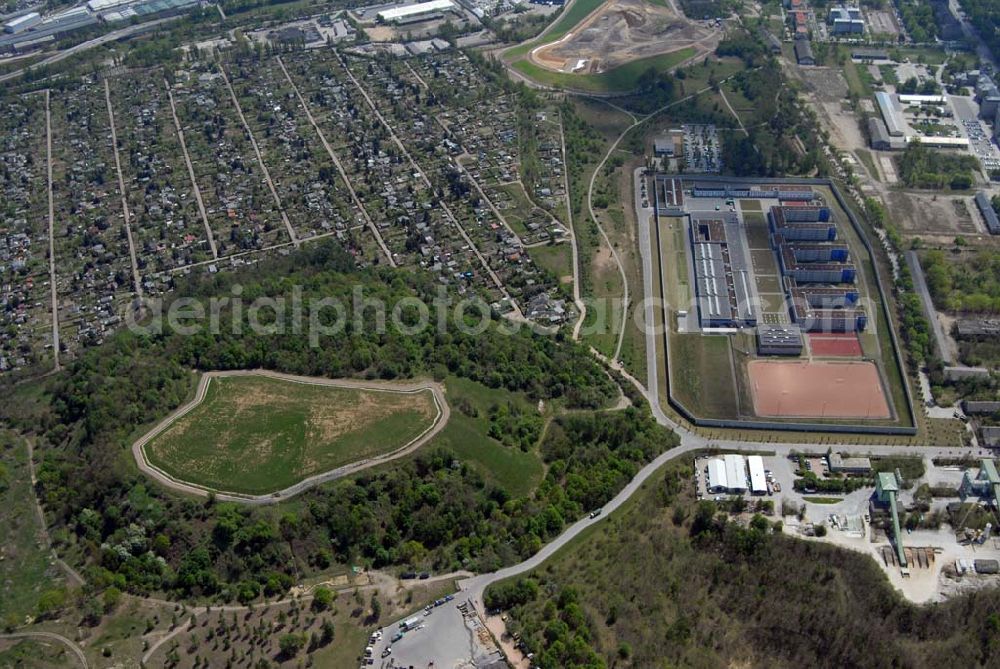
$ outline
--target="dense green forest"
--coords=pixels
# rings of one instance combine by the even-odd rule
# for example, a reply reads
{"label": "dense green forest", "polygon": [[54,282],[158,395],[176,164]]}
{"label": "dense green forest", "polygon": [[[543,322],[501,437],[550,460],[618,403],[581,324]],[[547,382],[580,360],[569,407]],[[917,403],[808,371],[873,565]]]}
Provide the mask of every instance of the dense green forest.
{"label": "dense green forest", "polygon": [[921,254],[921,262],[931,294],[936,306],[945,311],[956,313],[1000,314],[1000,252],[985,250],[964,252],[958,257],[949,258],[945,251],[931,250]]}
{"label": "dense green forest", "polygon": [[690,459],[670,463],[627,508],[598,525],[582,542],[524,577],[496,585],[487,592],[487,606],[509,610],[508,631],[521,635],[541,669],[592,669],[619,666],[652,667],[786,666],[843,668],[994,666],[1000,629],[1000,590],[988,589],[920,608],[901,600],[871,557],[817,542],[794,539],[777,534],[772,520],[757,515],[745,526],[718,512],[714,502],[694,502],[690,482]]}
{"label": "dense green forest", "polygon": [[[168,327],[162,334],[142,336],[123,332],[104,345],[86,352],[60,375],[4,390],[3,421],[37,437],[39,466],[37,491],[51,523],[57,550],[84,566],[93,589],[109,586],[140,593],[163,592],[182,597],[209,596],[247,601],[284,592],[295,580],[337,564],[402,565],[438,570],[465,568],[488,570],[527,557],[570,521],[613,496],[643,464],[674,443],[675,437],[638,409],[606,413],[583,411],[555,418],[540,446],[528,445],[539,425],[500,410],[482,420],[515,427],[509,448],[538,448],[548,470],[539,488],[524,498],[516,498],[448,451],[431,444],[410,460],[321,487],[276,507],[246,507],[167,494],[136,472],[128,446],[140,431],[189,397],[198,370],[262,367],[297,374],[391,378],[419,375],[458,376],[569,408],[592,409],[608,404],[618,393],[613,381],[579,345],[527,333],[507,337],[492,329],[478,336],[434,330],[407,337],[391,331],[379,335],[368,321],[308,346],[305,335],[254,335],[244,322],[243,332],[182,336]],[[378,270],[350,273],[352,260],[335,246],[322,243],[244,272],[179,285],[177,295],[232,295],[232,285],[241,284],[244,298],[286,296],[298,285],[305,294],[349,298],[354,285],[363,285],[367,296],[389,300],[403,296],[430,297],[433,285],[421,275]]]}
{"label": "dense green forest", "polygon": [[961,0],[960,5],[976,28],[979,35],[986,43],[994,53],[1000,52],[1000,31],[996,30],[1000,23],[1000,3],[995,0]]}
{"label": "dense green forest", "polygon": [[918,140],[909,144],[898,161],[900,176],[907,186],[914,188],[965,190],[971,188],[974,182],[973,172],[979,169],[979,164],[975,157],[969,155],[937,151],[924,146]]}
{"label": "dense green forest", "polygon": [[717,54],[737,56],[745,61],[747,69],[737,74],[733,82],[742,95],[753,104],[753,113],[742,119],[748,133],[728,132],[723,135],[722,158],[723,170],[741,176],[758,176],[811,175],[821,166],[819,144],[813,140],[819,131],[813,114],[799,99],[795,88],[786,81],[779,65],[758,34],[736,33],[729,36],[718,45]]}
{"label": "dense green forest", "polygon": [[932,42],[938,36],[938,27],[933,8],[928,0],[901,0],[898,4],[900,15],[907,32],[913,41],[919,43]]}

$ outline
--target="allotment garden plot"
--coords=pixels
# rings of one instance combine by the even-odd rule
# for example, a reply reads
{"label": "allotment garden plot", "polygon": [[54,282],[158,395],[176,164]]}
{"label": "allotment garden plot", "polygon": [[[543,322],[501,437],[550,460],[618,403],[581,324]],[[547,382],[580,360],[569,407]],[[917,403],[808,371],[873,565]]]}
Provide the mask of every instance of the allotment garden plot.
{"label": "allotment garden plot", "polygon": [[203,401],[182,415],[144,446],[146,458],[154,466],[177,480],[211,489],[246,494],[264,494],[279,491],[302,480],[359,461],[392,453],[422,437],[441,417],[431,389],[407,390],[327,386],[322,379],[315,383],[253,374],[211,377]]}

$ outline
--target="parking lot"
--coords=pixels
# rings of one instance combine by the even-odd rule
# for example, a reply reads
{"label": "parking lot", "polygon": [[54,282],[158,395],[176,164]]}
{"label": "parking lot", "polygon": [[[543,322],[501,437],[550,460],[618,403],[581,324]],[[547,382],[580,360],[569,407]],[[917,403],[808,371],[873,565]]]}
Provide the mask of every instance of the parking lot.
{"label": "parking lot", "polygon": [[[449,597],[384,627],[370,638],[364,665],[387,669],[410,667],[436,667],[452,669],[472,669],[486,665],[503,657],[471,606],[465,600]],[[419,622],[412,626],[403,624],[415,620]]]}
{"label": "parking lot", "polygon": [[981,163],[987,173],[1000,168],[1000,153],[993,141],[989,128],[978,117],[978,105],[970,98],[959,96],[949,96],[960,123],[961,132],[970,140],[970,151]]}
{"label": "parking lot", "polygon": [[715,125],[684,124],[682,128],[684,135],[684,151],[685,171],[692,172],[717,173],[721,168],[720,156],[721,148]]}

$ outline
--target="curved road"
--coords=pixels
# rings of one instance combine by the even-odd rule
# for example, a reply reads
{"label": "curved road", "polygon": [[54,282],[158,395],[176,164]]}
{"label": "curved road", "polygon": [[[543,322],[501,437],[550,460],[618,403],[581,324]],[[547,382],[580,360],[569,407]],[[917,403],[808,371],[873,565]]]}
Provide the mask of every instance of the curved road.
{"label": "curved road", "polygon": [[81,647],[69,639],[61,635],[49,632],[37,631],[31,632],[22,632],[7,634],[0,634],[0,640],[39,639],[45,639],[58,642],[68,647],[71,652],[75,655],[79,663],[84,669],[88,669],[89,665],[85,655]]}
{"label": "curved road", "polygon": [[[431,381],[400,383],[307,377],[279,373],[266,370],[234,370],[222,372],[208,372],[202,375],[194,399],[171,413],[153,428],[134,442],[131,449],[139,469],[162,485],[180,492],[206,497],[211,493],[219,500],[261,505],[278,503],[318,485],[353,474],[376,465],[392,461],[409,455],[433,438],[444,428],[450,418],[450,408],[444,396],[443,386]],[[215,378],[251,375],[263,376],[297,383],[353,389],[415,393],[429,390],[432,394],[438,413],[433,424],[409,443],[390,453],[361,460],[305,479],[282,490],[267,495],[247,495],[215,490],[177,479],[151,463],[145,452],[145,445],[204,400],[211,379]]]}

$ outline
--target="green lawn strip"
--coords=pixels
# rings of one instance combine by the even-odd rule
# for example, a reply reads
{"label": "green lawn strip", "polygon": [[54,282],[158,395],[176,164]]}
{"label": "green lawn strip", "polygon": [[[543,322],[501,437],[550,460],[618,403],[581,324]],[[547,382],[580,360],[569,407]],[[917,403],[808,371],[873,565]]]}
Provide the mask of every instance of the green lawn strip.
{"label": "green lawn strip", "polygon": [[810,503],[826,505],[837,504],[845,500],[842,498],[819,496],[803,496],[803,500]]}
{"label": "green lawn strip", "polygon": [[738,412],[730,355],[730,339],[726,336],[706,336],[695,334],[679,335],[671,332],[671,359],[673,363],[671,373],[674,396],[691,411],[704,417],[729,418],[736,416]]}
{"label": "green lawn strip", "polygon": [[575,74],[560,72],[554,72],[538,66],[525,59],[516,61],[513,65],[519,72],[543,84],[598,93],[634,90],[641,75],[651,68],[661,71],[670,69],[695,55],[695,49],[688,47],[674,52],[637,60],[599,74]]}
{"label": "green lawn strip", "polygon": [[[257,495],[278,490],[306,478],[362,459],[394,451],[413,440],[431,425],[435,411],[430,391],[410,395],[305,384],[258,376],[213,378],[204,401],[145,446],[150,462],[178,479],[216,489]],[[266,393],[266,403],[254,398]],[[350,421],[342,425],[335,424],[337,420]],[[343,414],[329,413],[342,408]]]}

